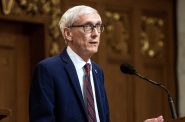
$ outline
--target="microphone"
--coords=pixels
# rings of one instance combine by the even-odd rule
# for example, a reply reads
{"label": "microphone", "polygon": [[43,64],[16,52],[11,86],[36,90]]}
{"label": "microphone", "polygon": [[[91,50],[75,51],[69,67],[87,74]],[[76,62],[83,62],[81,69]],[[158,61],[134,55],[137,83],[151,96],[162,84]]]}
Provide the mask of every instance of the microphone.
{"label": "microphone", "polygon": [[151,80],[140,74],[136,71],[132,65],[128,64],[121,64],[120,69],[122,73],[131,75],[135,75],[141,78],[142,79],[143,79],[154,85],[156,85],[163,89],[167,94],[168,96],[168,100],[170,108],[171,114],[172,114],[172,118],[175,119],[177,118],[177,115],[175,107],[172,96],[170,94],[168,89],[162,84],[158,82]]}

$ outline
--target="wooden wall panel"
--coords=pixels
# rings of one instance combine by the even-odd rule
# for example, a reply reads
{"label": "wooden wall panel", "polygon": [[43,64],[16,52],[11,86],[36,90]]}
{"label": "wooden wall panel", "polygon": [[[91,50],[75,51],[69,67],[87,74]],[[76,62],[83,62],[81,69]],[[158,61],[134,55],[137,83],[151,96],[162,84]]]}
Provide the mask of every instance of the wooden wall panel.
{"label": "wooden wall panel", "polygon": [[[28,101],[29,89],[31,77],[31,70],[32,70],[31,66],[35,66],[35,62],[37,62],[43,58],[44,56],[44,50],[39,51],[40,49],[44,49],[42,41],[44,37],[44,36],[41,31],[45,30],[43,29],[45,28],[40,29],[39,26],[35,25],[35,30],[33,29],[33,25],[31,26],[27,23],[23,23],[10,20],[0,20],[0,29],[1,27],[0,34],[0,69],[0,110],[6,110],[10,112],[10,113],[7,118],[6,118],[0,121],[5,122],[28,122]],[[34,35],[40,36],[42,36],[37,39]],[[32,57],[33,53],[39,54]],[[33,42],[29,42],[31,41],[35,41],[33,46]],[[9,26],[9,28],[6,27]]]}
{"label": "wooden wall panel", "polygon": [[[170,90],[172,94],[171,94],[174,98],[176,100],[177,95],[176,91],[171,89],[176,89],[176,84],[177,82],[175,78],[176,72],[174,69],[175,65],[175,54],[171,52],[175,52],[174,48],[175,47],[171,45],[175,45],[175,41],[172,35],[173,31],[170,27],[170,26],[174,24],[169,22],[174,20],[168,18],[173,14],[168,12],[170,11],[169,5],[171,4],[167,4],[165,7],[157,4],[157,5],[153,4],[153,6],[146,6],[143,2],[142,6],[137,7],[139,8],[138,15],[137,15],[140,21],[136,24],[138,24],[138,32],[140,32],[136,34],[138,40],[136,45],[139,45],[134,49],[138,50],[134,53],[136,54],[135,58],[138,59],[142,59],[138,62],[140,63],[135,62],[136,67],[149,77],[153,79],[163,83]],[[139,91],[141,92],[136,92],[136,96],[138,97],[143,95],[144,93],[148,91],[148,96],[143,102],[147,104],[151,103],[153,102],[149,100],[152,99],[152,94],[158,95],[159,93],[163,94],[163,95],[159,97],[155,97],[157,103],[159,103],[160,107],[159,108],[155,108],[155,107],[151,105],[152,109],[151,107],[146,105],[148,109],[148,110],[144,111],[147,113],[151,113],[147,116],[154,116],[156,113],[164,115],[165,119],[170,119],[171,115],[168,103],[166,94],[162,91],[157,90],[156,88],[152,90],[148,90],[147,88],[142,88],[142,90],[140,90],[140,87],[145,84],[140,85],[137,81],[136,88],[139,86],[138,90],[135,91]],[[141,38],[142,40],[141,32],[142,34],[144,29],[143,26],[143,20],[141,19],[143,15],[149,17],[149,21],[154,24],[145,24],[145,32],[146,32],[148,36],[145,40],[149,41],[150,45],[148,49],[145,46],[145,53],[144,55],[141,51]],[[137,120],[140,121],[143,119],[138,111],[137,113]],[[174,57],[173,59],[168,57],[170,56]],[[159,26],[156,22],[160,23],[160,25]],[[168,53],[170,49],[171,53]],[[138,99],[135,101],[139,101],[139,97]],[[161,6],[157,8],[156,6]],[[163,4],[164,0],[163,2],[160,4]],[[149,93],[151,93],[151,97],[150,95]],[[139,110],[141,109],[137,109],[135,110]],[[155,54],[157,55],[152,55]],[[170,66],[171,68],[168,67]]]}
{"label": "wooden wall panel", "polygon": [[[4,48],[0,47],[0,61],[1,61],[0,65],[1,69],[0,72],[1,76],[0,83],[0,108],[3,109],[8,109],[11,113],[11,115],[14,111],[16,104],[16,103],[10,101],[14,101],[16,98],[15,92],[16,90],[14,86],[16,85],[15,80],[15,72],[11,72],[14,71],[15,71],[15,67],[13,59],[14,59],[15,53],[14,55],[14,50],[11,48]],[[15,118],[15,116],[7,118],[5,122],[9,122],[14,120]]]}
{"label": "wooden wall panel", "polygon": [[[21,27],[14,25],[4,21],[1,21],[0,25],[1,29],[0,36],[1,34],[1,40],[0,38],[1,44],[0,43],[1,57],[2,66],[0,75],[1,79],[1,98],[0,96],[1,102],[1,109],[6,109],[10,111],[10,117],[9,115],[7,119],[3,120],[5,122],[14,122],[19,119],[15,116],[19,113],[17,111],[21,109],[24,105],[24,108],[27,104],[28,103],[24,102],[21,107],[17,108],[18,104],[17,103],[19,99],[16,99],[20,97],[21,96],[17,96],[17,87],[17,69],[18,69],[16,65],[17,61],[19,61],[19,57],[17,60],[17,55],[18,53],[16,49],[16,45],[18,45],[18,41],[22,39],[27,40],[24,36],[20,37]],[[11,25],[10,28],[6,28],[7,23]],[[22,52],[26,52],[25,50],[21,50]],[[24,115],[23,118],[28,116],[26,115]],[[27,70],[23,71],[26,72]],[[21,57],[23,56],[22,54]],[[20,64],[23,65],[25,64]]]}
{"label": "wooden wall panel", "polygon": [[[132,11],[133,10],[128,7],[120,7],[108,5],[107,4],[102,12],[104,22],[106,26],[105,32],[104,32],[102,41],[100,47],[103,51],[104,58],[99,58],[100,63],[104,66],[103,67],[105,74],[106,79],[105,82],[108,94],[109,101],[110,105],[111,116],[111,120],[117,122],[124,121],[126,122],[131,121],[135,121],[134,104],[134,100],[135,98],[133,97],[134,91],[133,86],[134,88],[134,82],[131,81],[133,80],[131,77],[125,76],[120,72],[120,64],[127,62],[133,63],[133,55],[132,44],[133,46],[132,30],[133,26],[132,25],[132,18],[133,14]],[[101,57],[102,53],[99,53],[100,57]],[[101,60],[105,60],[102,63]]]}
{"label": "wooden wall panel", "polygon": [[[165,92],[158,86],[156,86],[144,80],[141,80],[137,78],[136,81],[136,102],[135,100],[137,114],[136,115],[137,120],[140,121],[141,121],[149,117],[153,117],[161,115],[163,115],[165,118],[170,117],[169,111],[168,109],[165,113],[164,110],[164,106],[168,106],[167,100],[167,96]],[[164,69],[160,67],[162,66],[157,64],[153,65],[149,64],[150,65],[146,64],[142,66],[142,69],[144,69],[144,71],[140,71],[140,73],[144,74],[150,78],[148,79],[154,79],[152,80],[160,82],[163,84],[165,83],[160,81],[164,81],[163,76],[164,78]]]}
{"label": "wooden wall panel", "polygon": [[[173,45],[176,43],[173,37],[173,32],[172,28],[173,23],[171,23],[173,20],[169,18],[173,14],[169,12],[173,8],[170,8],[172,3],[166,1],[162,1],[158,3],[151,1],[142,1],[135,1],[134,5],[127,2],[123,2],[119,3],[120,5],[114,1],[111,2],[105,5],[109,10],[117,13],[124,14],[124,10],[128,8],[128,13],[131,19],[129,22],[131,23],[130,31],[131,35],[131,39],[129,39],[130,46],[128,50],[131,50],[130,56],[123,54],[119,55],[111,53],[106,53],[109,51],[109,45],[103,47],[105,51],[107,60],[103,62],[105,66],[105,72],[109,72],[106,76],[108,80],[106,80],[107,84],[112,84],[113,87],[107,86],[109,97],[110,104],[112,113],[112,120],[118,122],[125,121],[129,118],[132,118],[132,121],[138,122],[142,121],[147,118],[154,117],[160,115],[164,115],[165,119],[170,119],[171,115],[170,110],[168,105],[167,96],[164,91],[154,86],[148,84],[144,81],[134,77],[134,79],[123,79],[124,83],[121,85],[126,85],[124,92],[117,93],[113,90],[120,87],[118,84],[112,83],[111,77],[116,75],[111,73],[114,68],[118,69],[120,64],[126,62],[132,64],[142,73],[146,75],[150,78],[158,81],[163,83],[172,92],[172,96],[176,99],[176,91],[173,89],[176,89],[176,81],[175,77],[176,71],[175,72],[174,67],[175,58],[171,59],[176,55],[172,52],[175,52]],[[128,107],[121,110],[116,108],[114,102],[115,101],[120,99],[119,96],[123,96],[122,93],[128,97],[126,98],[121,98]],[[145,36],[147,36],[145,46],[142,42],[142,38],[143,31],[146,31]],[[147,21],[146,25],[143,25],[143,16],[149,16],[149,20]],[[114,77],[114,80],[120,80],[127,75],[120,76]],[[117,32],[113,36],[112,44],[119,43],[115,41]],[[105,43],[108,43],[106,39],[110,36],[105,34]],[[120,116],[119,115],[124,117],[121,119],[116,119],[116,116]],[[118,96],[118,98],[114,99],[110,96]],[[119,71],[114,71],[114,73],[119,74]],[[145,49],[144,54],[142,51],[143,47]],[[125,99],[129,99],[129,102],[124,101]],[[113,57],[110,62],[109,57]],[[130,83],[131,81],[132,84],[125,83],[125,81]],[[106,23],[108,19],[105,16]],[[124,47],[122,44],[122,49],[125,50]],[[132,94],[130,98],[129,93]],[[115,9],[109,9],[113,7]],[[125,34],[121,35],[125,37]],[[170,49],[171,53],[168,53]],[[115,59],[121,59],[118,61]],[[149,23],[154,23],[153,25]],[[121,13],[120,10],[123,10]],[[120,31],[119,28],[117,31]],[[102,60],[101,58],[98,60]],[[133,103],[130,101],[134,101]],[[129,87],[130,89],[126,88]],[[114,111],[121,111],[117,112]]]}

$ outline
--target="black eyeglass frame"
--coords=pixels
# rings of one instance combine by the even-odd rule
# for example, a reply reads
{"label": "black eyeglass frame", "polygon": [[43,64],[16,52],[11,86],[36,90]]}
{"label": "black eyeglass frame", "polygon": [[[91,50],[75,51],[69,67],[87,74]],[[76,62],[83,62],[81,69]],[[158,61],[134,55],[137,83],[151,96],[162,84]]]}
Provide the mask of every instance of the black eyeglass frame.
{"label": "black eyeglass frame", "polygon": [[[95,28],[97,28],[95,29],[99,32],[97,33],[102,33],[104,30],[104,25],[102,24],[95,24],[97,25],[89,24],[85,24],[81,25],[73,25],[69,26],[69,28],[78,27],[83,27],[84,32],[92,33]],[[91,28],[88,28],[89,27]],[[98,27],[99,27],[99,28],[98,29]],[[91,30],[88,30],[89,29]]]}

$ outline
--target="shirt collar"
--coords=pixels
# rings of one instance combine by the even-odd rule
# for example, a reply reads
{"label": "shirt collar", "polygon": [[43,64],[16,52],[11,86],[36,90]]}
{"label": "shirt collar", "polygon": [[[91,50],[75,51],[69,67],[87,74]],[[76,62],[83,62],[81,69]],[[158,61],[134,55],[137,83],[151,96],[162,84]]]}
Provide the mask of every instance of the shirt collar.
{"label": "shirt collar", "polygon": [[[91,60],[90,59],[86,62],[77,54],[68,46],[67,48],[67,52],[72,61],[75,66],[76,70],[82,69],[86,63],[87,63],[91,64]],[[91,68],[92,70],[92,65]]]}

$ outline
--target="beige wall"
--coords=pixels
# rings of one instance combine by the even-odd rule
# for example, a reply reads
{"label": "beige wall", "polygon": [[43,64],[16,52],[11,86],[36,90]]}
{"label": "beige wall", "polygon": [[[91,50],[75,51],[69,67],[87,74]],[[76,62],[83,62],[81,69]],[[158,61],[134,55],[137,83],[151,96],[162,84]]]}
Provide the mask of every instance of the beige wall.
{"label": "beige wall", "polygon": [[177,9],[177,18],[178,34],[178,71],[179,87],[179,108],[180,116],[185,116],[185,6],[184,8],[185,4],[185,0],[178,0]]}

